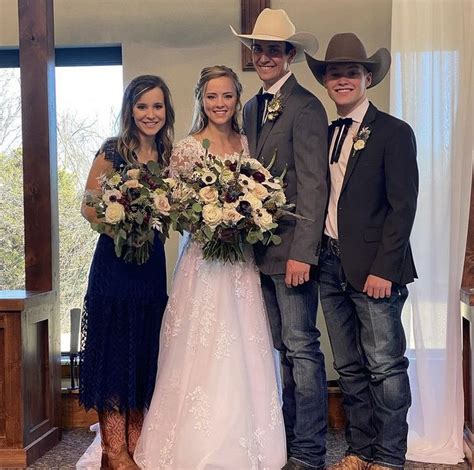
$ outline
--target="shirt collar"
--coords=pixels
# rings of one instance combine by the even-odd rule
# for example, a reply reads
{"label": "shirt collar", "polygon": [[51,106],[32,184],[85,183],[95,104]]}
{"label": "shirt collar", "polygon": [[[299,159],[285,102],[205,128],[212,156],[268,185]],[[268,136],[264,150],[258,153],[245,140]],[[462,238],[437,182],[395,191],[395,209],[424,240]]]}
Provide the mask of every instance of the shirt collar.
{"label": "shirt collar", "polygon": [[346,116],[343,117],[347,118],[352,118],[354,122],[361,123],[369,107],[369,102],[367,98],[364,98],[366,99],[362,102],[353,110]]}
{"label": "shirt collar", "polygon": [[270,89],[266,90],[262,87],[263,91],[271,94],[276,95],[281,88],[284,84],[290,77],[292,74],[291,70],[286,74],[269,88]]}

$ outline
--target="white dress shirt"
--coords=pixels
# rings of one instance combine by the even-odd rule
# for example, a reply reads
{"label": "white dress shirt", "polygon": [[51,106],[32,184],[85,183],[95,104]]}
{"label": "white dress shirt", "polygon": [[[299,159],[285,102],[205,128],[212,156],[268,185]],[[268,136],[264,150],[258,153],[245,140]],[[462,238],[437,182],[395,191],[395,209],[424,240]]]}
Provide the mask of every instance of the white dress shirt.
{"label": "white dress shirt", "polygon": [[[333,238],[338,239],[337,211],[339,197],[341,192],[343,182],[348,162],[352,149],[354,137],[356,137],[363,119],[369,107],[369,102],[366,98],[363,102],[344,118],[352,118],[353,122],[347,133],[346,137],[343,143],[340,155],[338,161],[329,165],[330,175],[331,180],[328,210],[325,223],[325,234]],[[330,158],[338,132],[334,131],[329,151],[329,160]]]}

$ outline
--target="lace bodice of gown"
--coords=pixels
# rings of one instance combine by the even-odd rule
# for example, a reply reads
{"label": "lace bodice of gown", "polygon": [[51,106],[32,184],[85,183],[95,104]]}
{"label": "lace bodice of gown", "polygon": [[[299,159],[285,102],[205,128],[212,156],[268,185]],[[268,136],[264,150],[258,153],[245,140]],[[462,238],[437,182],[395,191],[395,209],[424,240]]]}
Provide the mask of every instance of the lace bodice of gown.
{"label": "lace bodice of gown", "polygon": [[[193,136],[190,135],[176,143],[173,148],[172,155],[170,161],[170,170],[171,174],[185,173],[191,170],[198,161],[204,156],[205,150],[202,146],[202,143]],[[247,138],[242,135],[241,139],[244,156],[249,154]],[[225,159],[228,158],[236,158],[240,154],[236,152],[233,154],[226,154],[218,157]]]}

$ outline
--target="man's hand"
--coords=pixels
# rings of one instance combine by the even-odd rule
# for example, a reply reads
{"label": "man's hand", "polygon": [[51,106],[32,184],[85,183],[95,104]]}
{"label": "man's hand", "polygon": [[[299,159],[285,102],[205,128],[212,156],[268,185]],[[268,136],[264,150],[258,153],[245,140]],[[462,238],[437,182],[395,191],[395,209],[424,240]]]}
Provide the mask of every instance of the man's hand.
{"label": "man's hand", "polygon": [[387,297],[391,297],[391,292],[392,282],[377,276],[369,274],[364,285],[363,293],[366,293],[369,297],[373,297],[375,299]]}
{"label": "man's hand", "polygon": [[295,260],[289,259],[286,264],[285,285],[289,288],[303,284],[309,280],[310,276],[310,264],[305,263]]}

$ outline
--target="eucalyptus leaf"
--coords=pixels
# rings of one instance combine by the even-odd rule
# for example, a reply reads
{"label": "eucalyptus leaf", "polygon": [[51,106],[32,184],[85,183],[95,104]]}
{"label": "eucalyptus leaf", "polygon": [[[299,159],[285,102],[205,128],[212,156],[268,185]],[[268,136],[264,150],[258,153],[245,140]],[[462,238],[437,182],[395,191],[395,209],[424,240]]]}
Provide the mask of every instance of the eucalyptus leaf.
{"label": "eucalyptus leaf", "polygon": [[204,226],[202,230],[207,239],[211,240],[213,237],[213,232],[210,227],[206,225],[207,226]]}
{"label": "eucalyptus leaf", "polygon": [[197,203],[194,203],[192,206],[193,211],[197,213],[201,213],[202,212],[202,208],[201,204]]}
{"label": "eucalyptus leaf", "polygon": [[271,242],[275,245],[279,245],[281,242],[281,237],[277,235],[273,234],[270,239]]}
{"label": "eucalyptus leaf", "polygon": [[147,169],[153,174],[157,176],[160,174],[160,165],[155,161],[149,161],[146,165]]}
{"label": "eucalyptus leaf", "polygon": [[117,236],[125,240],[127,239],[127,235],[125,231],[126,230],[120,229],[119,230],[117,235],[119,235]]}

